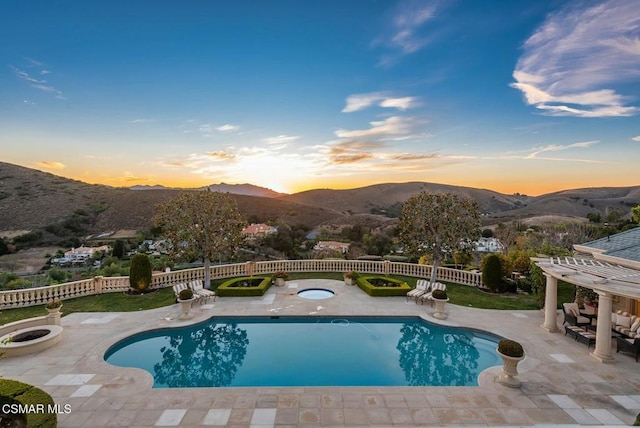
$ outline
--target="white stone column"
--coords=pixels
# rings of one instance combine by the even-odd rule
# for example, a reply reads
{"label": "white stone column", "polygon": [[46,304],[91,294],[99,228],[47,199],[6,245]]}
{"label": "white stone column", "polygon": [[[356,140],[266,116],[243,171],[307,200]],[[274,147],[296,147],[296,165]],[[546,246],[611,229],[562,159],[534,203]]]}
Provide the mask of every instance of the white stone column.
{"label": "white stone column", "polygon": [[614,360],[611,353],[611,328],[610,324],[612,308],[612,295],[605,292],[595,291],[599,294],[598,304],[597,327],[595,349],[591,355],[602,362],[611,362]]}
{"label": "white stone column", "polygon": [[546,279],[545,304],[544,308],[545,318],[542,327],[546,329],[550,332],[558,332],[559,330],[557,326],[557,279],[551,275],[545,273]]}

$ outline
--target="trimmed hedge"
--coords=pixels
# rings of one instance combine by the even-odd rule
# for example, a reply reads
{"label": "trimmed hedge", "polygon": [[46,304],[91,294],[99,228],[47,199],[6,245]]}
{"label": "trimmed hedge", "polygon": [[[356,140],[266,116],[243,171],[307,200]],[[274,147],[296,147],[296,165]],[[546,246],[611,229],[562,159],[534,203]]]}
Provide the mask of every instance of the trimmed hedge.
{"label": "trimmed hedge", "polygon": [[[411,290],[411,287],[404,281],[380,275],[370,275],[366,276],[362,276],[357,279],[357,284],[360,289],[370,296],[375,297],[402,296],[405,296],[407,292]],[[376,278],[383,279],[388,282],[398,284],[398,286],[390,287],[379,287],[372,284],[368,281]]]}
{"label": "trimmed hedge", "polygon": [[146,254],[137,253],[132,257],[131,261],[129,282],[131,288],[141,291],[146,291],[150,286],[152,279],[152,266],[149,258]]}
{"label": "trimmed hedge", "polygon": [[[32,406],[38,413],[26,413],[26,426],[36,428],[55,428],[57,425],[57,413],[44,413],[50,410],[48,406],[53,407],[55,403],[51,396],[44,391],[34,386],[13,380],[5,379],[0,379],[0,403],[4,404],[15,405],[16,402],[23,406]],[[10,415],[14,417],[18,415],[14,414]],[[19,416],[15,419],[20,419]]]}
{"label": "trimmed hedge", "polygon": [[[216,295],[223,297],[240,297],[263,296],[271,285],[272,281],[271,277],[264,277],[260,276],[258,277],[242,277],[234,278],[223,283],[216,289]],[[233,286],[242,281],[253,280],[257,279],[262,279],[258,286],[244,287]]]}

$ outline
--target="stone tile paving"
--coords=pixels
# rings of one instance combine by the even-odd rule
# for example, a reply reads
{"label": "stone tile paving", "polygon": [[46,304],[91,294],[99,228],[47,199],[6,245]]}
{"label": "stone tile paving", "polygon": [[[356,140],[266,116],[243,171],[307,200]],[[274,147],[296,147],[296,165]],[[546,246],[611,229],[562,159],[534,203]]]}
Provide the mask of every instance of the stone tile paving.
{"label": "stone tile paving", "polygon": [[[559,333],[550,333],[541,328],[543,314],[539,311],[491,311],[448,305],[449,318],[443,322],[433,319],[431,306],[406,302],[404,298],[371,298],[358,289],[331,280],[297,280],[293,287],[271,288],[265,298],[220,298],[212,305],[195,306],[195,317],[189,321],[178,321],[178,305],[149,311],[107,314],[75,313],[63,318],[64,334],[59,344],[44,352],[0,361],[0,376],[34,384],[50,393],[58,404],[70,404],[71,413],[59,415],[59,427],[93,427],[116,426],[144,427],[161,426],[291,427],[296,426],[414,426],[466,425],[487,426],[567,425],[630,425],[640,410],[640,367],[630,355],[614,354],[614,364],[602,364],[589,355],[587,347]],[[240,315],[419,315],[433,322],[484,329],[520,341],[528,355],[519,367],[522,388],[511,389],[494,382],[500,367],[490,368],[480,375],[478,387],[368,387],[218,388],[152,389],[152,375],[141,370],[111,366],[102,360],[104,353],[115,342],[134,333],[154,328],[171,327],[199,322],[213,315]],[[298,289],[322,287],[335,291],[336,297],[320,301],[306,301],[296,296]]]}

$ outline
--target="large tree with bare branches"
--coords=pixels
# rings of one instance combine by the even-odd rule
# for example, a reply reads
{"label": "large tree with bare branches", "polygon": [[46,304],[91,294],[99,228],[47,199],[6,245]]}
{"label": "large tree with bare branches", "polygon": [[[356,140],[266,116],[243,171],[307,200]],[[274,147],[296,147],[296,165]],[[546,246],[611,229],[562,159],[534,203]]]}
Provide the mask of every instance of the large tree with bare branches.
{"label": "large tree with bare branches", "polygon": [[433,266],[430,282],[435,282],[437,278],[437,268],[448,255],[452,255],[456,251],[471,247],[480,236],[480,214],[477,202],[471,199],[458,197],[457,195],[449,193],[433,193],[421,192],[410,197],[403,205],[399,223],[399,231],[400,239],[407,253],[418,256],[425,254],[431,254]]}
{"label": "large tree with bare branches", "polygon": [[210,261],[229,257],[234,254],[242,240],[242,230],[245,225],[245,221],[239,212],[235,201],[228,193],[206,191],[188,191],[159,205],[154,220],[155,224],[160,226],[166,237],[170,242],[173,256],[201,257],[204,261],[205,275],[205,287],[210,287]]}

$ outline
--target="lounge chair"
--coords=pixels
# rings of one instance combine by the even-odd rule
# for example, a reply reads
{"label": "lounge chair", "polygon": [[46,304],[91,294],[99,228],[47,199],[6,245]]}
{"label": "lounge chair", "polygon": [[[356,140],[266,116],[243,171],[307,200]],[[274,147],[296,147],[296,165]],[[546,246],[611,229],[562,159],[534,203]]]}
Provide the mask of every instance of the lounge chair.
{"label": "lounge chair", "polygon": [[617,337],[616,340],[617,344],[617,348],[616,352],[618,353],[621,351],[625,352],[629,352],[635,355],[636,361],[637,363],[640,355],[640,338]]}
{"label": "lounge chair", "polygon": [[406,301],[413,299],[417,300],[421,296],[430,291],[430,284],[427,280],[423,279],[419,279],[416,284],[416,288],[409,291],[406,295]]}
{"label": "lounge chair", "polygon": [[438,282],[434,282],[436,283],[430,283],[430,289],[432,290],[422,295],[416,299],[416,305],[419,299],[422,305],[426,301],[430,301],[430,302],[433,307],[433,300],[432,295],[433,291],[438,290],[446,291],[446,285]]}
{"label": "lounge chair", "polygon": [[577,303],[563,303],[564,320],[564,324],[568,324],[574,326],[587,326],[591,324],[591,320],[588,318],[580,315],[579,308]]}
{"label": "lounge chair", "polygon": [[215,301],[217,296],[215,292],[204,288],[202,281],[197,280],[191,282],[190,285],[195,295],[196,295],[202,300],[200,301],[204,300],[208,301],[211,297]]}

